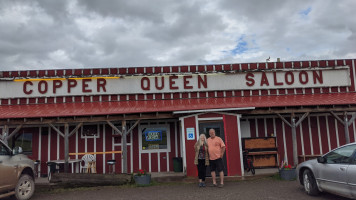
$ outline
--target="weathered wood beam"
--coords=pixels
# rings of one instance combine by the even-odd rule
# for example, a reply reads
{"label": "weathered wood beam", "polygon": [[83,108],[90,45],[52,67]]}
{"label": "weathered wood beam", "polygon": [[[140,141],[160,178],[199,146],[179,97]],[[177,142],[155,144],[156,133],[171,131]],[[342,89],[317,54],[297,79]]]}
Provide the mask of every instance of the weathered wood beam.
{"label": "weathered wood beam", "polygon": [[341,123],[344,124],[344,120],[343,120],[332,111],[329,112]]}
{"label": "weathered wood beam", "polygon": [[348,115],[346,111],[343,113],[344,117],[344,120],[343,120],[333,112],[331,111],[330,113],[341,123],[344,125],[344,129],[345,139],[346,144],[350,143],[350,137],[349,130],[349,126],[352,124],[356,117],[356,113],[353,114],[350,120],[348,119]]}
{"label": "weathered wood beam", "polygon": [[300,126],[299,125],[309,114],[309,112],[304,113],[303,115],[298,121],[295,126],[298,127],[296,126]]}
{"label": "weathered wood beam", "polygon": [[123,163],[122,161],[123,167],[123,173],[127,173],[127,134],[128,132],[126,130],[126,120],[123,120],[122,123],[122,155]]}
{"label": "weathered wood beam", "polygon": [[53,125],[49,123],[48,125],[52,128],[59,134],[63,137],[65,137],[65,134],[63,133]]}
{"label": "weathered wood beam", "polygon": [[66,123],[64,126],[65,133],[64,134],[64,152],[65,150],[64,154],[65,156],[64,171],[66,173],[68,173],[69,169],[69,125]]}
{"label": "weathered wood beam", "polygon": [[330,111],[337,112],[345,112],[343,111],[352,112],[356,112],[356,107],[346,108],[334,108],[330,107],[331,108],[311,108],[297,109],[299,108],[291,109],[279,109],[275,108],[271,109],[264,109],[246,110],[242,110],[237,112],[237,113],[242,114],[258,115],[259,114],[273,114],[278,113],[282,114],[299,113],[307,113],[305,112],[314,113],[329,113]]}
{"label": "weathered wood beam", "polygon": [[348,127],[349,126],[353,123],[356,118],[356,113],[353,113],[351,118],[348,123]]}
{"label": "weathered wood beam", "polygon": [[112,116],[108,118],[106,117],[108,116],[102,116],[90,118],[91,117],[77,117],[76,119],[70,118],[44,118],[41,120],[40,118],[28,119],[25,123],[22,118],[10,119],[0,119],[0,124],[7,125],[17,125],[21,124],[26,125],[52,124],[62,124],[67,123],[72,124],[84,122],[82,123],[89,123],[102,122],[111,121],[132,120],[136,120],[141,119],[139,120],[154,119],[162,119],[175,118],[175,116],[171,113],[162,113],[158,115],[160,116],[156,116],[156,113],[145,113],[140,116],[141,115],[126,115],[125,114],[126,118],[122,116]]}
{"label": "weathered wood beam", "polygon": [[6,138],[7,140],[11,139],[14,135],[18,133],[18,132],[22,127],[23,125],[22,124],[18,126],[17,125],[16,129],[11,132],[11,134],[9,134]]}
{"label": "weathered wood beam", "polygon": [[120,135],[122,136],[123,134],[112,122],[108,121],[106,121],[108,125],[114,129],[114,131],[115,131]]}
{"label": "weathered wood beam", "polygon": [[133,126],[131,127],[130,128],[127,132],[128,133],[129,133],[139,124],[140,120],[137,120]]}
{"label": "weathered wood beam", "polygon": [[82,128],[83,122],[80,123],[76,126],[74,130],[73,130],[69,133],[69,137],[73,135],[81,126]]}
{"label": "weathered wood beam", "polygon": [[302,117],[296,123],[295,114],[296,113],[291,113],[291,123],[288,122],[281,114],[277,113],[276,113],[287,125],[291,127],[292,131],[292,136],[293,154],[293,159],[294,165],[297,165],[298,163],[298,159],[297,144],[296,129],[300,124],[309,114],[309,112],[305,112]]}
{"label": "weathered wood beam", "polygon": [[289,126],[292,127],[291,123],[288,122],[280,113],[276,113],[279,118],[283,121]]}

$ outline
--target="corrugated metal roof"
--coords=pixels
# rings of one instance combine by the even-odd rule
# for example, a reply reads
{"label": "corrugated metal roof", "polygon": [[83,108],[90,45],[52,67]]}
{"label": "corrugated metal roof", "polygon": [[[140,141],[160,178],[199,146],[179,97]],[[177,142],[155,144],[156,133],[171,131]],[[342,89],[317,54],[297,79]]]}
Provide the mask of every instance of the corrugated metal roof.
{"label": "corrugated metal roof", "polygon": [[50,117],[80,116],[101,115],[125,114],[155,112],[168,112],[188,110],[217,109],[227,108],[260,107],[273,107],[296,106],[336,105],[352,104],[356,104],[356,93],[337,93],[333,94],[318,94],[296,95],[262,96],[238,97],[212,98],[186,99],[164,100],[134,101],[106,102],[85,102],[50,104],[20,105],[4,105],[0,106],[0,119],[15,118],[27,118]]}

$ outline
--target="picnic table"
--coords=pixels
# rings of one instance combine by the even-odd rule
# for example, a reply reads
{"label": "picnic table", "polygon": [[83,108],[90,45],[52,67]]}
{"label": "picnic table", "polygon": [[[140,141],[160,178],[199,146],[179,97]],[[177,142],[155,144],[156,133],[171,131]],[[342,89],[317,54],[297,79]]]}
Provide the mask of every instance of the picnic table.
{"label": "picnic table", "polygon": [[[79,168],[80,162],[83,160],[79,159],[70,159],[69,158],[68,163],[71,164],[71,169],[73,174],[74,172],[74,164],[75,166],[75,173],[79,173]],[[58,164],[56,165],[63,164],[65,163],[65,160],[51,160],[46,163],[52,162]],[[50,171],[50,167],[48,165],[48,172]]]}

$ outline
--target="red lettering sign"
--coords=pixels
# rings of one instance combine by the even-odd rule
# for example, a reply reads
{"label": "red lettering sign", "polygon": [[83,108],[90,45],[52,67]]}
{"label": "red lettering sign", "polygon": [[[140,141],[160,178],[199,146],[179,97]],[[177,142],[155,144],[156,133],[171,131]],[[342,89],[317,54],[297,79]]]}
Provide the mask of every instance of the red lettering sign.
{"label": "red lettering sign", "polygon": [[247,73],[245,77],[246,81],[246,85],[252,87],[250,86],[254,86],[255,82],[256,81],[252,78],[254,78],[254,74],[252,73]]}
{"label": "red lettering sign", "polygon": [[292,85],[294,82],[294,76],[293,72],[289,71],[285,73],[285,81],[287,85]]}
{"label": "red lettering sign", "polygon": [[299,74],[299,80],[301,84],[307,84],[309,80],[308,75],[309,74],[305,71],[301,71]]}
{"label": "red lettering sign", "polygon": [[150,81],[148,77],[143,77],[141,80],[141,89],[144,90],[150,90]]}
{"label": "red lettering sign", "polygon": [[61,80],[53,80],[53,93],[56,94],[56,89],[61,88],[63,84]]}
{"label": "red lettering sign", "polygon": [[262,72],[262,74],[260,86],[267,85],[265,86],[269,86],[269,82],[265,72]]}
{"label": "red lettering sign", "polygon": [[187,85],[191,82],[187,79],[191,79],[192,78],[191,74],[190,76],[185,76],[183,77],[184,89],[193,89],[193,86],[189,85]]}
{"label": "red lettering sign", "polygon": [[159,87],[158,81],[158,77],[155,77],[155,86],[157,90],[162,90],[164,87],[164,78],[162,75],[161,80],[161,84]]}
{"label": "red lettering sign", "polygon": [[274,72],[273,73],[274,81],[274,85],[278,86],[279,85],[283,85],[283,82],[278,82],[277,79],[277,75],[276,74],[278,73]]}
{"label": "red lettering sign", "polygon": [[178,76],[173,75],[175,76],[170,76],[169,79],[169,83],[171,91],[172,90],[176,90],[180,88],[174,84],[176,84],[175,80],[178,79]]}
{"label": "red lettering sign", "polygon": [[202,85],[204,88],[207,88],[207,75],[202,75],[204,76],[198,75],[198,88],[200,89]]}
{"label": "red lettering sign", "polygon": [[89,87],[88,81],[89,82],[91,82],[91,79],[82,79],[82,91],[83,93],[87,93],[92,92],[92,89],[87,88]]}
{"label": "red lettering sign", "polygon": [[102,92],[106,92],[106,83],[107,83],[105,79],[101,78],[97,79],[97,92],[100,92],[100,88],[104,91]]}
{"label": "red lettering sign", "polygon": [[42,80],[38,83],[38,92],[42,94],[43,94],[47,93],[48,89],[48,83],[46,81]]}
{"label": "red lettering sign", "polygon": [[26,81],[25,83],[24,81],[23,88],[23,92],[28,95],[32,94],[33,90],[32,89],[28,90],[27,85],[29,85],[33,86],[33,83],[30,81]]}
{"label": "red lettering sign", "polygon": [[68,79],[67,88],[68,93],[71,93],[71,88],[72,88],[76,87],[77,83],[78,82],[74,79]]}
{"label": "red lettering sign", "polygon": [[319,74],[318,75],[317,71],[313,71],[313,79],[315,85],[317,83],[317,79],[321,85],[322,83],[323,85],[323,79],[322,70],[319,70]]}

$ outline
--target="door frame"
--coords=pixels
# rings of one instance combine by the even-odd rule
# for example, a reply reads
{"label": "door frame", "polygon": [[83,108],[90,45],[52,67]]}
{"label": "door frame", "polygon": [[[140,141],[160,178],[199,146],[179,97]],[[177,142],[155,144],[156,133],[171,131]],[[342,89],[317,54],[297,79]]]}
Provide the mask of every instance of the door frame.
{"label": "door frame", "polygon": [[[237,120],[237,129],[239,133],[238,135],[239,139],[239,145],[241,169],[241,176],[244,176],[243,161],[242,143],[241,140],[241,125],[240,127],[241,114],[222,112],[202,112],[194,114],[178,117],[182,128],[180,129],[181,139],[181,147],[183,162],[183,173],[187,175],[187,162],[186,151],[185,128],[184,119],[192,117],[196,118],[195,119],[195,130],[199,130],[199,121],[223,121],[224,117],[223,116],[219,117],[204,117],[199,118],[200,114],[201,115],[210,113],[213,114],[236,116]],[[199,138],[199,131],[195,131],[196,133],[196,138]],[[229,170],[227,170],[228,176],[229,174]],[[227,156],[227,162],[229,162]]]}
{"label": "door frame", "polygon": [[[199,134],[202,134],[201,129],[202,128],[203,130],[208,127],[205,127],[210,125],[207,124],[211,124],[213,125],[211,128],[215,129],[212,127],[216,126],[219,128],[220,128],[219,136],[223,141],[226,145],[225,131],[224,129],[225,125],[223,120],[199,120]],[[227,158],[226,154],[223,158],[224,167],[223,172],[224,170],[224,176],[226,176],[228,175],[227,164]],[[210,167],[205,170],[207,171],[206,176],[211,176],[210,174],[211,172]],[[208,129],[206,133],[204,132],[205,135],[209,135]],[[202,124],[205,124],[205,126],[204,125],[201,127]],[[218,176],[219,176],[218,172],[217,175]],[[208,138],[208,136],[205,137]]]}

